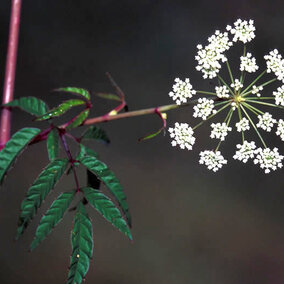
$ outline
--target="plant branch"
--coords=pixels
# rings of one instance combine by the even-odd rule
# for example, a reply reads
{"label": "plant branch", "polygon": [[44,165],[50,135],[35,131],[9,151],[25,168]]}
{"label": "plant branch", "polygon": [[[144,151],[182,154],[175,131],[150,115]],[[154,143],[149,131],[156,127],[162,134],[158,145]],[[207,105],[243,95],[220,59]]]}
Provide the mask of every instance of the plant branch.
{"label": "plant branch", "polygon": [[192,104],[197,102],[197,100],[194,100],[189,103],[178,105],[174,104],[157,107],[150,108],[127,112],[114,115],[109,115],[109,114],[93,118],[88,119],[81,125],[89,125],[98,123],[107,122],[113,120],[121,119],[123,118],[127,118],[152,114],[156,114],[158,112],[157,111],[162,113],[167,111],[172,110],[183,107],[186,107]]}
{"label": "plant branch", "polygon": [[[18,41],[20,24],[21,4],[21,0],[12,0],[11,9],[11,13],[9,33],[8,48],[7,54],[5,74],[3,95],[2,102],[4,104],[8,103],[13,100],[14,87],[16,68]],[[0,138],[0,151],[6,143],[10,138],[11,118],[11,112],[9,108],[3,108],[1,115]]]}
{"label": "plant branch", "polygon": [[78,179],[75,167],[74,165],[75,161],[72,156],[71,152],[69,148],[65,137],[65,133],[63,132],[59,132],[61,141],[63,145],[64,149],[71,164],[72,169],[76,186],[76,191],[79,192],[80,192],[80,188]]}

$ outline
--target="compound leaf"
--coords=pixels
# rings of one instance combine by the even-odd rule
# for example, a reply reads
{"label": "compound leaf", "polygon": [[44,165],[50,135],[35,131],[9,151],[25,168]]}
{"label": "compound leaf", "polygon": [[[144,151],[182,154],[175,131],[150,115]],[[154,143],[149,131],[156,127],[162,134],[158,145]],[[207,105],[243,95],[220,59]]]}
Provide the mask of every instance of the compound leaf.
{"label": "compound leaf", "polygon": [[21,205],[21,212],[18,223],[17,234],[16,238],[18,239],[22,234],[27,226],[34,216],[44,200],[48,194],[54,187],[57,182],[61,177],[65,171],[67,167],[68,163],[68,159],[57,159],[50,163],[41,173],[29,189],[24,200]]}
{"label": "compound leaf", "polygon": [[110,143],[110,140],[107,135],[105,131],[102,129],[98,127],[92,126],[90,126],[84,133],[81,138],[82,140],[86,139],[90,139],[101,140],[105,142],[106,143]]}
{"label": "compound leaf", "polygon": [[40,116],[44,114],[48,111],[48,107],[45,102],[35,97],[22,97],[22,98],[14,100],[4,105],[4,106],[13,107],[17,107],[31,114],[36,116]]}
{"label": "compound leaf", "polygon": [[58,130],[55,128],[51,130],[52,131],[48,134],[47,141],[47,146],[48,154],[50,161],[52,161],[58,158],[59,152],[59,139]]}
{"label": "compound leaf", "polygon": [[84,166],[92,172],[103,182],[113,195],[114,196],[126,217],[129,226],[131,227],[131,218],[128,205],[126,200],[126,196],[121,185],[119,181],[115,176],[113,172],[102,162],[97,159],[96,157],[92,156],[85,156],[79,160]]}
{"label": "compound leaf", "polygon": [[86,90],[81,88],[71,87],[64,87],[66,88],[60,88],[55,90],[57,91],[64,92],[68,92],[73,94],[78,95],[85,97],[89,102],[90,98],[90,93]]}
{"label": "compound leaf", "polygon": [[5,174],[9,169],[10,168],[17,157],[24,149],[34,137],[40,133],[40,129],[34,128],[23,128],[14,134],[11,138],[6,144],[4,148],[0,151],[0,182],[1,184],[5,175]]}
{"label": "compound leaf", "polygon": [[93,248],[92,227],[91,222],[87,214],[83,204],[80,202],[77,208],[76,214],[74,218],[74,222],[73,229],[71,235],[72,249],[71,262],[68,277],[67,284],[81,284],[89,268],[89,262],[92,257],[93,253]]}
{"label": "compound leaf", "polygon": [[85,104],[84,100],[72,99],[64,102],[58,106],[49,111],[43,115],[37,118],[36,121],[41,121],[51,119],[51,118],[60,116],[65,113],[70,109],[75,106],[77,106]]}
{"label": "compound leaf", "polygon": [[35,249],[46,237],[52,230],[62,219],[64,214],[70,205],[72,201],[75,194],[75,192],[65,192],[60,195],[52,204],[46,213],[42,218],[38,227],[35,234],[35,237],[31,245],[31,250]]}
{"label": "compound leaf", "polygon": [[76,127],[80,125],[86,120],[89,115],[90,111],[91,110],[88,109],[84,110],[78,115],[74,118],[72,122],[68,125],[66,129],[69,130]]}
{"label": "compound leaf", "polygon": [[123,218],[120,211],[119,210],[112,201],[101,192],[92,188],[88,187],[84,187],[86,188],[82,188],[82,192],[83,192],[85,197],[92,206],[100,213],[101,213],[104,218],[109,221],[112,225],[118,229],[123,233],[132,241],[132,237],[128,226],[126,222]]}

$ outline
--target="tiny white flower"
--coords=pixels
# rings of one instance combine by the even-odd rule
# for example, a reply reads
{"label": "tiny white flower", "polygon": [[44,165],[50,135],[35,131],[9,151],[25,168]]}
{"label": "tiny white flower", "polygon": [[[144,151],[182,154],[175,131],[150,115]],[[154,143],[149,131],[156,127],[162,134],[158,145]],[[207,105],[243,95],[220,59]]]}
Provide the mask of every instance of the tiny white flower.
{"label": "tiny white flower", "polygon": [[244,43],[250,42],[255,36],[255,28],[253,20],[249,20],[249,21],[239,19],[234,23],[234,27],[229,26],[228,24],[227,29],[227,30],[231,32],[232,35],[234,35],[233,40],[234,42],[238,41],[238,40],[243,42]]}
{"label": "tiny white flower", "polygon": [[256,146],[254,141],[251,142],[245,141],[244,140],[243,144],[237,144],[236,146],[237,150],[234,156],[232,157],[235,159],[244,162],[242,163],[246,163],[250,158],[254,158]]}
{"label": "tiny white flower", "polygon": [[259,122],[258,122],[256,126],[268,132],[270,132],[274,124],[277,122],[276,119],[274,119],[270,113],[267,112],[262,115],[258,115]]}
{"label": "tiny white flower", "polygon": [[277,128],[276,135],[280,136],[281,140],[284,141],[284,120],[280,119],[278,122],[278,124]]}
{"label": "tiny white flower", "polygon": [[211,124],[212,130],[210,136],[212,138],[221,139],[219,140],[224,141],[226,136],[229,134],[227,133],[233,129],[227,125],[224,121],[223,123],[213,123]]}
{"label": "tiny white flower", "polygon": [[256,72],[258,69],[259,68],[256,63],[256,59],[254,57],[253,58],[251,53],[247,53],[246,56],[241,56],[240,58],[241,62],[240,67],[240,71],[245,71],[251,73]]}
{"label": "tiny white flower", "polygon": [[274,91],[273,94],[275,97],[275,104],[278,105],[284,106],[284,85],[281,85],[283,86],[277,88],[277,91]]}
{"label": "tiny white flower", "polygon": [[215,78],[219,72],[221,68],[221,63],[227,61],[226,57],[223,53],[231,47],[233,43],[229,39],[227,32],[223,33],[217,30],[213,35],[208,38],[209,44],[204,47],[200,44],[196,45],[198,50],[195,58],[199,64],[195,68],[203,73],[203,78],[205,79],[209,78],[210,79]]}
{"label": "tiny white flower", "polygon": [[193,136],[194,132],[192,128],[186,123],[180,123],[176,122],[174,128],[169,128],[168,130],[170,134],[170,137],[174,139],[172,141],[171,143],[173,147],[177,146],[178,144],[181,149],[185,149],[192,150],[192,146],[194,145],[195,141],[195,137]]}
{"label": "tiny white flower", "polygon": [[236,124],[237,131],[240,132],[245,131],[250,129],[249,122],[249,120],[244,117],[245,118],[243,118],[238,122]]}
{"label": "tiny white flower", "polygon": [[223,86],[216,86],[215,89],[217,96],[217,97],[222,98],[229,98],[229,90],[225,85]]}
{"label": "tiny white flower", "polygon": [[189,79],[187,77],[184,82],[181,79],[177,78],[175,79],[175,83],[172,88],[173,88],[173,91],[170,92],[169,95],[175,101],[177,105],[179,105],[183,103],[186,103],[189,98],[193,98],[191,97],[196,94],[196,91],[194,90],[193,89]]}
{"label": "tiny white flower", "polygon": [[283,156],[279,154],[278,149],[279,148],[275,148],[272,150],[268,148],[262,149],[263,148],[258,148],[256,151],[256,156],[254,160],[255,165],[256,164],[259,164],[261,168],[265,170],[265,173],[270,173],[271,170],[275,170],[274,171],[278,168],[282,168],[283,165],[282,164]]}
{"label": "tiny white flower", "polygon": [[227,164],[227,160],[225,160],[220,151],[215,152],[213,151],[206,150],[201,152],[200,153],[200,158],[199,162],[200,164],[204,164],[209,170],[213,170],[215,172],[222,168],[223,166],[223,165]]}
{"label": "tiny white flower", "polygon": [[216,113],[216,110],[214,110],[214,101],[210,99],[204,98],[199,98],[198,100],[198,104],[192,108],[195,110],[193,115],[195,118],[200,117],[204,120],[206,120],[208,116],[212,113]]}
{"label": "tiny white flower", "polygon": [[235,79],[233,84],[232,82],[230,86],[236,91],[240,90],[243,86],[243,84],[237,79]]}
{"label": "tiny white flower", "polygon": [[209,45],[207,46],[219,53],[222,53],[229,49],[232,45],[232,43],[229,39],[228,34],[227,32],[222,33],[218,30],[216,30],[214,34],[208,38]]}
{"label": "tiny white flower", "polygon": [[255,96],[260,97],[261,96],[260,91],[264,90],[263,89],[263,86],[257,86],[253,85],[251,93],[257,95]]}
{"label": "tiny white flower", "polygon": [[234,101],[231,102],[231,107],[233,111],[235,111],[237,107],[237,103]]}
{"label": "tiny white flower", "polygon": [[265,61],[266,59],[267,69],[267,73],[269,73],[273,72],[277,78],[279,80],[283,82],[284,82],[284,61],[282,58],[281,53],[280,55],[277,49],[274,49],[272,52],[271,50],[269,54],[264,56]]}
{"label": "tiny white flower", "polygon": [[[215,78],[219,72],[221,68],[221,66],[220,61],[224,62],[227,60],[225,56],[219,53],[213,49],[206,47],[204,48],[198,49],[197,54],[195,57],[196,61],[197,59],[198,64],[196,67],[196,71],[201,71],[203,74],[203,78],[205,79],[209,78],[210,79]],[[201,46],[200,44],[199,47]]]}

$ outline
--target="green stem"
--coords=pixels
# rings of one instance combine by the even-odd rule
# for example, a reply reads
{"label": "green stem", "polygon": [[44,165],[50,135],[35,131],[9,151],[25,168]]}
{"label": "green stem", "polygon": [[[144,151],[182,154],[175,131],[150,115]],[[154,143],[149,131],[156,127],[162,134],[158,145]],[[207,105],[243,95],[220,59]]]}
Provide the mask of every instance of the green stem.
{"label": "green stem", "polygon": [[218,77],[223,84],[229,89],[230,93],[234,96],[234,93],[230,87],[219,74]]}
{"label": "green stem", "polygon": [[265,69],[251,84],[246,88],[245,88],[241,94],[242,95],[256,83],[266,72],[268,70]]}
{"label": "green stem", "polygon": [[196,129],[203,124],[208,121],[216,115],[226,108],[231,104],[229,102],[228,104],[224,106],[218,110],[216,111],[218,112],[214,113],[207,118],[207,119],[202,121],[196,125],[191,129],[195,130]]}
{"label": "green stem", "polygon": [[[241,121],[242,120],[242,116],[240,106],[238,106],[238,110],[239,120]],[[242,132],[242,141],[244,144],[244,132],[242,129],[241,134]]]}
{"label": "green stem", "polygon": [[261,99],[266,100],[272,100],[276,98],[272,97],[249,97],[245,100],[255,99],[253,100],[263,100]]}
{"label": "green stem", "polygon": [[[259,87],[263,87],[268,85],[276,81],[278,79],[275,78],[273,79],[272,79],[258,86]],[[249,91],[245,93],[243,91],[242,96],[244,97],[253,92],[252,91],[251,89],[250,91]]]}
{"label": "green stem", "polygon": [[284,109],[284,107],[282,106],[269,103],[257,101],[248,99],[244,100],[247,102],[251,102],[252,103],[264,105],[273,107],[277,108]]}
{"label": "green stem", "polygon": [[262,137],[257,129],[257,128],[252,120],[242,105],[240,105],[241,108],[249,120],[256,132],[261,141],[265,148],[267,148],[267,147]]}
{"label": "green stem", "polygon": [[265,113],[260,110],[256,108],[249,104],[245,103],[243,103],[246,107],[252,109],[250,110],[254,110],[252,111],[257,115],[261,114],[262,115]]}
{"label": "green stem", "polygon": [[[243,84],[244,83],[245,73],[243,70],[241,73],[240,82]],[[246,45],[244,45],[243,52],[243,56],[247,55],[246,54]]]}
{"label": "green stem", "polygon": [[[226,124],[228,127],[231,120],[233,112],[233,109],[231,108],[228,113],[224,121],[225,123],[226,121]],[[221,140],[220,140],[215,150],[215,154],[217,152],[220,146],[223,141]]]}
{"label": "green stem", "polygon": [[215,95],[216,97],[217,94],[213,92],[203,91],[197,90],[196,93],[204,94],[211,95]]}
{"label": "green stem", "polygon": [[234,81],[232,73],[228,60],[227,59],[226,63],[230,78],[232,83],[234,83]]}

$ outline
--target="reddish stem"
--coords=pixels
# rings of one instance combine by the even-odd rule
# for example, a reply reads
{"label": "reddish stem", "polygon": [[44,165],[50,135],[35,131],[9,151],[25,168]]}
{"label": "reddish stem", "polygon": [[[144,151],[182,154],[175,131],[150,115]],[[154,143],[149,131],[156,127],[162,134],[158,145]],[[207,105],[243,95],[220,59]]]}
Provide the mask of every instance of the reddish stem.
{"label": "reddish stem", "polygon": [[65,151],[67,155],[72,168],[75,182],[76,186],[76,192],[80,192],[79,182],[78,179],[76,171],[74,164],[76,162],[73,158],[70,150],[67,143],[65,136],[65,132],[64,131],[59,133],[60,135],[61,140]]}
{"label": "reddish stem", "polygon": [[[13,100],[14,87],[16,67],[17,56],[18,42],[19,31],[20,25],[21,0],[12,0],[11,11],[10,25],[9,32],[8,49],[7,54],[5,74],[4,86],[2,103],[5,104]],[[0,137],[0,149],[4,147],[5,143],[10,139],[11,115],[9,108],[3,108],[1,116]]]}

